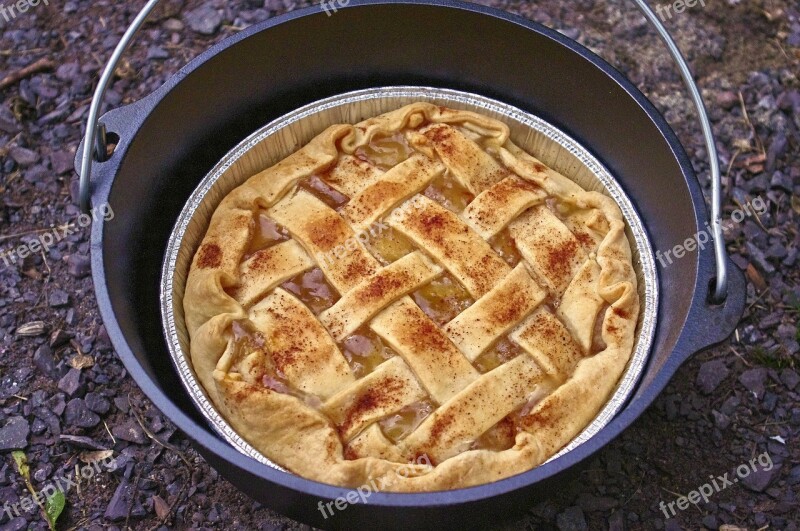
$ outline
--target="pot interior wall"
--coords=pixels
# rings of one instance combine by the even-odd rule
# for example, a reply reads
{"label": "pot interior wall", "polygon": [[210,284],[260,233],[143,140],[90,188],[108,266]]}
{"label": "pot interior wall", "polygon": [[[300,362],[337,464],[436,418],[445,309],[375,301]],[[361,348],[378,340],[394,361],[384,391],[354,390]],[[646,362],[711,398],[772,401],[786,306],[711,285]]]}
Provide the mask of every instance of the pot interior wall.
{"label": "pot interior wall", "polygon": [[[345,91],[388,85],[429,85],[477,93],[503,101],[550,121],[588,147],[619,181],[645,221],[654,249],[669,249],[697,231],[692,195],[698,193],[696,183],[687,181],[676,158],[667,141],[639,104],[608,74],[555,39],[515,23],[469,11],[426,5],[384,4],[344,8],[329,17],[322,10],[261,31],[246,32],[235,44],[213,51],[164,96],[131,141],[108,196],[117,218],[103,227],[103,262],[112,307],[126,340],[145,371],[180,408],[197,420],[202,419],[185,395],[169,359],[161,328],[159,309],[160,270],[167,241],[178,214],[198,182],[229,149],[260,126],[301,105]],[[678,338],[694,291],[697,275],[697,255],[693,254],[660,271],[662,302],[652,356],[644,381],[663,364]]]}

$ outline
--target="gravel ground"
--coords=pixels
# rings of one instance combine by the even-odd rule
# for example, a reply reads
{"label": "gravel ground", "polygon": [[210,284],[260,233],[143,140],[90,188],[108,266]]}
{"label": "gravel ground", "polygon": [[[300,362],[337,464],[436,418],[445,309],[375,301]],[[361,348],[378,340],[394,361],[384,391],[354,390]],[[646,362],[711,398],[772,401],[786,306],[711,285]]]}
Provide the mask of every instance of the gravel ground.
{"label": "gravel ground", "polygon": [[[691,62],[711,111],[723,169],[726,220],[748,201],[762,213],[728,225],[728,249],[748,277],[748,309],[731,342],[692,357],[650,409],[629,430],[595,456],[581,476],[548,500],[533,500],[524,520],[496,528],[580,530],[587,529],[796,529],[800,526],[800,366],[800,287],[798,269],[800,201],[800,7],[795,0],[707,0],[665,20]],[[32,6],[5,22],[0,14],[0,79],[0,129],[0,254],[30,241],[54,226],[72,222],[75,227],[47,252],[35,249],[31,257],[0,258],[0,503],[23,503],[29,492],[11,457],[15,448],[27,455],[31,486],[39,491],[63,477],[74,481],[76,466],[102,458],[91,478],[69,483],[58,529],[136,528],[307,529],[250,500],[225,481],[190,448],[182,434],[142,395],[114,354],[98,314],[89,275],[88,234],[74,205],[75,179],[72,162],[98,72],[135,13],[135,8],[104,0],[94,2],[53,0]],[[486,2],[555,27],[603,55],[645,90],[679,134],[705,184],[708,176],[700,131],[677,74],[657,40],[629,2],[584,0],[534,3],[497,1]],[[122,63],[107,99],[109,109],[144,97],[197,53],[246,26],[303,5],[287,0],[186,1],[165,0]],[[666,519],[661,507],[718,476],[734,477],[737,466],[754,460],[755,473]],[[39,508],[21,505],[20,516],[0,512],[0,530],[47,529]]]}

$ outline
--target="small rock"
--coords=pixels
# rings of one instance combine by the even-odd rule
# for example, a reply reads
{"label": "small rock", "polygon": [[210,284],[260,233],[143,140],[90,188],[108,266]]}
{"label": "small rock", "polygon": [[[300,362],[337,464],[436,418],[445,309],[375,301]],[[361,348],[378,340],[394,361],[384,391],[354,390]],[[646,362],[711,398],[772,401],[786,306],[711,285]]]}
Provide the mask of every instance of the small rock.
{"label": "small rock", "polygon": [[105,518],[112,521],[118,521],[127,518],[130,501],[133,495],[133,487],[130,483],[127,478],[124,478],[115,491],[104,513]]}
{"label": "small rock", "polygon": [[9,153],[12,159],[17,162],[20,166],[28,166],[33,164],[37,161],[39,157],[36,152],[26,148],[20,147],[13,147]]}
{"label": "small rock", "polygon": [[104,325],[101,325],[97,333],[96,337],[97,343],[96,348],[101,350],[104,349],[110,349],[112,346],[110,338],[106,329]]}
{"label": "small rock", "polygon": [[793,189],[793,183],[792,178],[780,171],[776,171],[773,175],[770,184],[771,188],[775,189],[776,188],[781,189],[788,193],[792,193]]}
{"label": "small rock", "polygon": [[55,330],[50,334],[49,341],[49,346],[52,348],[57,348],[65,344],[75,336],[61,328]]}
{"label": "small rock", "polygon": [[608,531],[625,531],[624,516],[622,511],[616,511],[608,518]]}
{"label": "small rock", "polygon": [[788,254],[786,247],[779,243],[774,243],[769,247],[765,253],[766,258],[772,258],[781,259],[787,256]]}
{"label": "small rock", "polygon": [[89,256],[74,254],[67,257],[67,263],[68,273],[75,278],[84,278],[90,273],[91,267]]}
{"label": "small rock", "polygon": [[793,370],[788,368],[784,368],[780,374],[780,379],[783,384],[790,390],[794,390],[796,386],[800,383],[800,376]]}
{"label": "small rock", "polygon": [[588,493],[584,493],[579,495],[575,503],[586,512],[607,511],[616,507],[619,505],[616,499],[609,497],[598,497]]}
{"label": "small rock", "polygon": [[158,433],[162,431],[165,427],[163,419],[160,415],[157,415],[150,419],[148,426],[151,433]]}
{"label": "small rock", "polygon": [[573,506],[568,508],[563,512],[557,516],[556,522],[557,526],[560,531],[587,531],[588,529],[584,514],[581,508],[577,506]]}
{"label": "small rock", "polygon": [[777,405],[778,397],[779,396],[774,393],[767,391],[764,396],[761,406],[762,411],[772,413]]}
{"label": "small rock", "polygon": [[214,35],[218,30],[222,21],[222,17],[218,11],[207,5],[203,5],[189,12],[185,15],[186,22],[191,29],[196,32],[203,35]]}
{"label": "small rock", "polygon": [[60,65],[55,72],[56,78],[62,81],[71,81],[79,74],[80,70],[80,65],[76,62],[68,62]]}
{"label": "small rock", "polygon": [[782,262],[786,267],[792,267],[796,264],[799,252],[797,248],[791,248]]}
{"label": "small rock", "polygon": [[0,527],[0,530],[5,531],[20,531],[24,530],[28,528],[28,523],[24,517],[20,516],[15,517]]}
{"label": "small rock", "polygon": [[69,297],[67,293],[62,290],[57,289],[50,293],[48,300],[50,306],[55,308],[60,307],[67,306],[69,303]]}
{"label": "small rock", "polygon": [[185,26],[181,20],[175,18],[172,18],[165,20],[162,26],[165,30],[177,32],[182,32]]}
{"label": "small rock", "polygon": [[773,274],[775,272],[775,268],[769,263],[764,254],[759,248],[749,241],[745,243],[751,262],[758,266],[762,273],[769,275]]}
{"label": "small rock", "polygon": [[129,413],[130,407],[129,400],[127,396],[116,396],[113,400],[115,407],[119,410],[124,413]]}
{"label": "small rock", "polygon": [[39,347],[35,352],[33,358],[33,363],[42,374],[47,377],[54,380],[58,377],[58,372],[51,348],[45,344]]}
{"label": "small rock", "polygon": [[714,419],[715,426],[721,430],[725,430],[730,424],[730,418],[726,415],[716,410],[712,410],[712,415]]}
{"label": "small rock", "polygon": [[765,234],[763,230],[754,222],[750,220],[746,220],[744,224],[743,230],[745,237],[749,240],[756,241],[765,240]]}
{"label": "small rock", "polygon": [[778,475],[781,466],[775,465],[770,470],[766,470],[762,468],[758,468],[754,472],[751,470],[750,474],[740,479],[740,481],[745,487],[754,492],[763,492],[772,482]]}
{"label": "small rock", "polygon": [[730,371],[722,360],[718,359],[706,362],[702,364],[698,372],[696,385],[702,394],[712,394],[716,389],[728,375]]}
{"label": "small rock", "polygon": [[76,426],[82,428],[90,428],[100,424],[100,417],[88,409],[84,401],[79,398],[74,398],[67,403],[64,413],[64,423],[69,426]]}
{"label": "small rock", "polygon": [[88,392],[84,398],[87,406],[90,410],[101,415],[107,414],[111,406],[109,401],[104,397],[98,393],[94,392]]}
{"label": "small rock", "polygon": [[789,113],[796,109],[800,110],[800,91],[793,90],[784,92],[779,96],[776,102],[779,109],[787,113]]}
{"label": "small rock", "polygon": [[58,151],[51,153],[50,158],[52,168],[55,173],[60,175],[61,174],[67,173],[73,170],[74,160],[75,154],[65,150],[63,151]]}
{"label": "small rock", "polygon": [[787,483],[793,485],[800,484],[800,464],[792,468],[787,479]]}
{"label": "small rock", "polygon": [[5,425],[0,430],[0,451],[26,448],[28,444],[27,439],[30,432],[30,427],[28,422],[23,416],[15,416],[9,418]]}
{"label": "small rock", "polygon": [[120,439],[137,444],[143,444],[147,441],[143,429],[137,422],[132,419],[128,419],[125,423],[112,427],[112,433],[114,437]]}
{"label": "small rock", "polygon": [[764,386],[767,375],[767,370],[763,368],[754,368],[746,371],[739,376],[739,382],[759,399],[763,397],[765,388]]}
{"label": "small rock", "polygon": [[[777,161],[786,153],[788,146],[788,140],[783,132],[779,132],[772,141],[768,149],[767,158],[767,163],[766,170],[770,171],[774,170]],[[791,188],[787,191],[791,192]]]}
{"label": "small rock", "polygon": [[703,525],[708,529],[714,530],[718,530],[718,522],[716,516],[712,514],[705,516],[702,520]]}
{"label": "small rock", "polygon": [[726,91],[718,94],[716,98],[717,105],[722,108],[726,110],[732,109],[735,105],[739,104],[739,98],[737,94],[731,91]]}
{"label": "small rock", "polygon": [[577,28],[565,28],[558,31],[568,38],[573,40],[577,40],[582,32]]}
{"label": "small rock", "polygon": [[782,341],[782,343],[786,350],[786,355],[793,356],[799,352],[800,352],[800,343],[799,341],[792,339]]}
{"label": "small rock", "polygon": [[84,436],[78,436],[62,434],[58,438],[78,448],[97,451],[106,450],[108,449],[90,437]]}
{"label": "small rock", "polygon": [[148,48],[146,59],[151,60],[163,60],[169,58],[169,53],[162,48],[158,46],[153,45]]}
{"label": "small rock", "polygon": [[778,336],[782,339],[793,339],[797,333],[797,329],[795,325],[783,324],[778,327],[777,332]]}
{"label": "small rock", "polygon": [[747,269],[749,262],[745,257],[737,253],[731,255],[732,260],[739,268],[743,270]]}
{"label": "small rock", "polygon": [[43,183],[49,178],[50,172],[46,169],[44,165],[40,164],[35,164],[27,169],[23,174],[23,178],[28,182],[32,184]]}
{"label": "small rock", "polygon": [[65,397],[63,393],[56,393],[48,399],[46,403],[47,408],[56,415],[60,416],[64,411],[66,407]]}
{"label": "small rock", "polygon": [[47,424],[42,420],[37,417],[33,421],[30,426],[31,432],[36,435],[41,435],[47,429]]}
{"label": "small rock", "polygon": [[152,20],[161,20],[163,19],[177,16],[182,10],[185,4],[184,0],[163,0],[158,3],[151,14]]}
{"label": "small rock", "polygon": [[763,330],[771,328],[780,323],[782,316],[781,312],[775,312],[772,313],[760,321],[760,328]]}
{"label": "small rock", "polygon": [[73,396],[81,389],[80,378],[80,370],[72,368],[59,380],[58,388],[69,396]]}

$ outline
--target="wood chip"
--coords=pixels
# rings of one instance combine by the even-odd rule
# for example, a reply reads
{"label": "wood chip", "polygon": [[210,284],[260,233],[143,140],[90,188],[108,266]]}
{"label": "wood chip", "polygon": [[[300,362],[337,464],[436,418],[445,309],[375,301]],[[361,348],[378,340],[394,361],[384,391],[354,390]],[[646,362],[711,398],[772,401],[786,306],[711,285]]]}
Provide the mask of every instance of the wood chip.
{"label": "wood chip", "polygon": [[83,462],[88,464],[94,462],[104,460],[112,456],[113,456],[113,450],[88,451],[83,452],[79,455],[79,459]]}
{"label": "wood chip", "polygon": [[68,360],[68,364],[72,367],[79,370],[90,367],[94,365],[94,360],[91,355],[81,354],[77,354]]}
{"label": "wood chip", "polygon": [[750,173],[755,174],[760,173],[764,171],[764,164],[766,160],[766,154],[761,153],[748,157],[742,161],[742,166],[746,168]]}
{"label": "wood chip", "polygon": [[17,328],[16,332],[18,336],[28,337],[32,337],[42,335],[45,333],[47,328],[45,323],[42,321],[31,321],[33,322],[26,323]]}
{"label": "wood chip", "polygon": [[56,64],[54,61],[48,58],[42,58],[25,67],[9,74],[0,81],[0,90],[3,90],[8,87],[29,76],[39,72],[55,68]]}
{"label": "wood chip", "polygon": [[170,511],[169,506],[165,500],[156,494],[153,498],[153,505],[157,516],[160,520],[164,520],[168,515]]}
{"label": "wood chip", "polygon": [[750,281],[754,286],[758,292],[762,292],[767,289],[767,284],[762,276],[754,266],[750,263],[747,267],[746,271],[746,275]]}

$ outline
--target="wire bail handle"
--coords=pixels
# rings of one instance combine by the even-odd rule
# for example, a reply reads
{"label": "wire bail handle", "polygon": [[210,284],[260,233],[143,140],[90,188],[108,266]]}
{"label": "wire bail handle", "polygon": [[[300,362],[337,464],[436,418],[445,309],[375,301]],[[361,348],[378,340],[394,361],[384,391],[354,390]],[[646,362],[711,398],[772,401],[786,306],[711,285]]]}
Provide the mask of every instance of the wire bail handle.
{"label": "wire bail handle", "polygon": [[[715,303],[721,303],[726,299],[728,282],[727,267],[727,255],[722,230],[721,177],[717,151],[712,129],[702,97],[686,61],[669,33],[645,0],[633,0],[650,24],[654,27],[676,63],[699,116],[709,161],[712,188],[711,211],[714,250],[717,273],[711,299]],[[99,79],[88,114],[82,154],[79,193],[80,209],[87,214],[90,209],[90,178],[93,158],[102,161],[106,159],[106,148],[105,127],[99,123],[99,112],[106,91],[118,62],[130,43],[133,37],[159,0],[149,0],[137,15],[115,48]]]}

